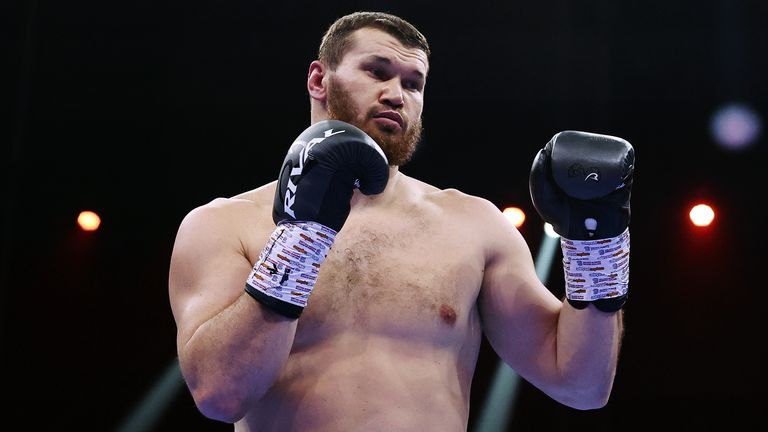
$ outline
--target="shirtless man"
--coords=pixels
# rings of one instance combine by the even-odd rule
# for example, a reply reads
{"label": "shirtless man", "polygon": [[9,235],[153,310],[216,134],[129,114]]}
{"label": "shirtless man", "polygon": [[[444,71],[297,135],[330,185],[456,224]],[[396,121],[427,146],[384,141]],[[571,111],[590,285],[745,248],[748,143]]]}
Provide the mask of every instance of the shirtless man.
{"label": "shirtless man", "polygon": [[[414,27],[396,16],[380,13],[355,13],[337,20],[323,38],[318,59],[310,64],[307,85],[311,106],[311,126],[292,144],[277,180],[231,198],[219,198],[190,212],[180,225],[170,264],[170,299],[178,330],[177,348],[183,376],[200,411],[209,418],[233,424],[236,431],[464,431],[468,426],[470,391],[483,331],[498,355],[522,377],[559,402],[580,410],[605,406],[612,388],[622,331],[621,307],[626,297],[630,157],[622,139],[576,133],[549,142],[534,161],[531,189],[537,207],[562,235],[575,240],[599,239],[627,255],[618,269],[620,288],[595,297],[576,276],[569,281],[567,301],[556,298],[537,278],[531,254],[522,236],[491,202],[450,189],[444,191],[399,172],[419,140],[429,48],[425,39]],[[586,152],[592,152],[587,168],[598,166],[600,174],[623,183],[595,193],[579,183],[569,197],[569,186],[553,172]],[[587,206],[599,225],[586,230],[568,216],[581,217],[576,205]],[[585,254],[590,241],[574,241],[563,248]],[[591,148],[608,142],[609,149],[593,152]]]}

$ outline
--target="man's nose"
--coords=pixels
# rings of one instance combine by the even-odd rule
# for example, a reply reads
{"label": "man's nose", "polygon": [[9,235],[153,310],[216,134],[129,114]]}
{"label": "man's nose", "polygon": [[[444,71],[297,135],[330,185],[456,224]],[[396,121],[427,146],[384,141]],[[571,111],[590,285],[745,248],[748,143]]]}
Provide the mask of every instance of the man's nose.
{"label": "man's nose", "polygon": [[394,108],[398,108],[402,107],[404,102],[402,85],[398,77],[395,77],[385,82],[384,82],[379,101]]}

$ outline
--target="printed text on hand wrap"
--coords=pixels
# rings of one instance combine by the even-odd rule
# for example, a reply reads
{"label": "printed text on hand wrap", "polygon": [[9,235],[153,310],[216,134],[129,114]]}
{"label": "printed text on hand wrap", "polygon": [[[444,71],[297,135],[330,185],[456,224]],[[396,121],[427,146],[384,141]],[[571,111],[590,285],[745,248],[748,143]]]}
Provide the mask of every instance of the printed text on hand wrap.
{"label": "printed text on hand wrap", "polygon": [[272,234],[247,280],[248,285],[271,297],[302,307],[306,306],[308,299],[318,275],[320,265],[324,260],[334,241],[336,235],[336,231],[314,222],[282,222]]}
{"label": "printed text on hand wrap", "polygon": [[561,238],[561,245],[563,253],[563,266],[565,275],[566,291],[566,296],[572,300],[592,301],[605,298],[614,298],[627,294],[629,275],[630,237],[628,228],[620,235],[613,238],[583,241],[577,241]]}

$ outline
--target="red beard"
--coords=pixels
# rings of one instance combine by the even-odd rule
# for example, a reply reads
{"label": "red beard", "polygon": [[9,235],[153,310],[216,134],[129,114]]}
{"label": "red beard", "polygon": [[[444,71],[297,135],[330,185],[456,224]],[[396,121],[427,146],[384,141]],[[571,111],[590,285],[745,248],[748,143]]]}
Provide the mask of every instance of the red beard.
{"label": "red beard", "polygon": [[373,107],[360,121],[355,110],[349,93],[334,77],[330,77],[328,88],[327,107],[330,119],[343,121],[355,125],[361,129],[377,142],[384,152],[390,165],[401,166],[408,162],[411,158],[421,137],[422,129],[421,117],[412,122],[408,121],[404,113],[400,112],[404,120],[404,132],[399,129],[382,127],[371,124],[368,120],[380,111]]}

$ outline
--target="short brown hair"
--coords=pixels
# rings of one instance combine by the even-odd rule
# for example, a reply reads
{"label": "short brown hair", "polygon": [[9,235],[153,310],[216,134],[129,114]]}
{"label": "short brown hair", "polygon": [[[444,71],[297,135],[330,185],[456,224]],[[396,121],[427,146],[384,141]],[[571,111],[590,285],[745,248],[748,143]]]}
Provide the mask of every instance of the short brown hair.
{"label": "short brown hair", "polygon": [[336,20],[328,29],[323,37],[319,48],[318,59],[324,63],[333,70],[339,65],[351,42],[350,35],[355,31],[362,28],[374,28],[382,30],[396,38],[402,45],[408,48],[416,48],[422,50],[429,58],[430,52],[428,43],[424,35],[413,25],[401,18],[394,15],[382,12],[375,12],[361,11],[346,15]]}

